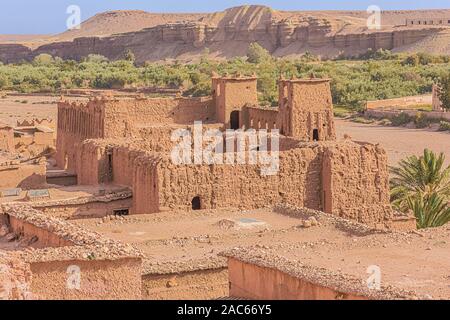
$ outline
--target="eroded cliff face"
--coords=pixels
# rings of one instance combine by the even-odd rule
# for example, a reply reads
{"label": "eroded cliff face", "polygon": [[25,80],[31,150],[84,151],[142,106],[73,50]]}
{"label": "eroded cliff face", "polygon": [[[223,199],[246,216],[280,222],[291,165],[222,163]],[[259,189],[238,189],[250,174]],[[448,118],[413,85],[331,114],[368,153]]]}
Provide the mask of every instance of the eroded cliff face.
{"label": "eroded cliff face", "polygon": [[376,50],[380,48],[394,50],[398,48],[407,47],[431,37],[449,27],[409,28],[405,26],[388,25],[375,32],[366,29],[367,13],[342,13],[338,15],[327,12],[318,13],[304,12],[279,12],[263,6],[243,6],[229,9],[223,12],[203,15],[187,21],[157,25],[137,31],[104,37],[87,37],[77,38],[72,41],[54,42],[39,47],[33,51],[23,46],[9,47],[0,47],[0,59],[9,63],[16,57],[32,59],[36,55],[47,53],[67,59],[79,59],[93,53],[103,55],[113,60],[122,58],[127,49],[133,51],[138,62],[174,59],[189,61],[197,59],[207,52],[213,58],[229,58],[246,55],[248,47],[252,42],[258,42],[276,56],[295,56],[308,52],[328,58],[340,55],[353,56],[365,52],[370,48]]}

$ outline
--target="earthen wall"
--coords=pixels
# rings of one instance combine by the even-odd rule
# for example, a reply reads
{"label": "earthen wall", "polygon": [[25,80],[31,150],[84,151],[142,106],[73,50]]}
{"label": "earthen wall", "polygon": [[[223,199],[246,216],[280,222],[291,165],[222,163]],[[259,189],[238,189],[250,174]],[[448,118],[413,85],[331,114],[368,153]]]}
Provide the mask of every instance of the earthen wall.
{"label": "earthen wall", "polygon": [[57,165],[61,168],[76,172],[77,168],[77,157],[76,152],[82,141],[86,139],[100,138],[104,138],[104,119],[105,115],[103,105],[104,101],[95,99],[85,104],[80,104],[64,102],[58,103],[58,111],[57,140],[56,144],[57,152],[56,157]]}
{"label": "earthen wall", "polygon": [[2,127],[0,123],[0,150],[10,152],[14,152],[15,148],[14,141],[14,133],[13,128],[7,126],[3,127]]}
{"label": "earthen wall", "polygon": [[245,114],[244,120],[245,128],[252,128],[257,130],[260,129],[265,129],[270,130],[279,128],[278,119],[279,112],[277,108],[265,108],[249,107],[245,109],[244,116]]}
{"label": "earthen wall", "polygon": [[287,115],[284,120],[289,122],[282,125],[287,128],[286,135],[291,136],[303,141],[313,141],[315,135],[314,131],[317,130],[317,140],[322,141],[335,140],[336,136],[334,124],[334,118],[330,85],[328,80],[315,80],[313,81],[293,81],[288,84],[288,99],[286,107]]}
{"label": "earthen wall", "polygon": [[362,223],[373,225],[392,219],[393,211],[390,205],[390,199],[389,176],[386,152],[380,147],[376,145],[366,144],[360,145],[353,143],[349,144],[337,144],[325,150],[323,168],[323,185],[324,211],[341,217],[358,221]]}
{"label": "earthen wall", "polygon": [[254,300],[364,300],[367,298],[350,293],[339,292],[332,288],[328,288],[318,284],[313,283],[303,279],[297,278],[276,269],[273,269],[242,262],[238,260],[230,258],[228,264],[230,287],[230,297]]}
{"label": "earthen wall", "polygon": [[[280,202],[297,203],[313,208],[319,209],[321,205],[320,191],[321,185],[321,157],[319,148],[300,148],[283,152],[280,156],[280,173],[269,176],[263,176],[260,165],[198,165],[173,165],[169,159],[161,161],[157,167],[157,182],[159,193],[159,209],[163,210],[168,208],[189,209],[193,198],[200,197],[202,209],[210,209],[226,207],[247,208],[255,208],[262,207]],[[134,194],[137,203],[143,203],[138,194]],[[144,213],[148,210],[144,206],[140,213]],[[151,172],[147,168],[144,172]],[[153,211],[158,209],[152,206]]]}
{"label": "earthen wall", "polygon": [[26,264],[16,253],[10,253],[0,250],[0,300],[27,300],[32,298],[32,295],[30,291],[30,286],[32,275],[28,264]]}
{"label": "earthen wall", "polygon": [[242,110],[246,105],[258,105],[257,92],[257,78],[226,78],[212,78],[213,96],[216,113],[216,121],[225,124],[227,128],[230,128],[230,118],[231,112],[236,111],[240,112],[239,119],[239,127],[242,127],[243,123]]}
{"label": "earthen wall", "polygon": [[13,216],[9,216],[9,222],[11,231],[18,235],[23,236],[27,238],[35,238],[36,242],[33,243],[33,247],[37,248],[58,247],[70,246],[74,244],[70,241],[66,240],[59,236],[43,228],[41,228],[30,223],[17,218]]}
{"label": "earthen wall", "polygon": [[[141,300],[141,260],[136,258],[122,258],[124,259],[89,261],[79,260],[31,262],[30,267],[32,274],[31,289],[34,299],[45,300]],[[80,269],[81,274],[80,281],[80,288],[78,289],[68,287],[68,272],[69,268],[74,266]]]}

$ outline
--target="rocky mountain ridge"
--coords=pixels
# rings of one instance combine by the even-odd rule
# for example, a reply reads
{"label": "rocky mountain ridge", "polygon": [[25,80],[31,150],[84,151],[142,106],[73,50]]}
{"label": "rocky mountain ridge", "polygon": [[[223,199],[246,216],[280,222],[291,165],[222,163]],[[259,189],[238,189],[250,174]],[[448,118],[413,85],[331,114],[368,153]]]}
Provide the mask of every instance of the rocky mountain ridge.
{"label": "rocky mountain ridge", "polygon": [[380,30],[369,30],[366,24],[369,14],[364,11],[312,11],[298,12],[278,11],[262,6],[243,6],[228,9],[222,12],[201,14],[155,14],[142,11],[115,11],[100,14],[85,21],[79,30],[71,30],[49,38],[44,45],[35,46],[24,43],[8,43],[0,44],[0,60],[7,63],[29,60],[42,53],[46,53],[68,59],[78,60],[90,54],[100,54],[112,59],[121,59],[127,50],[131,50],[135,55],[138,62],[171,60],[194,61],[207,54],[212,58],[223,59],[245,55],[251,42],[258,42],[275,56],[284,57],[295,57],[308,52],[325,57],[334,57],[339,55],[352,56],[365,52],[369,49],[387,49],[395,51],[422,51],[450,55],[448,34],[450,25],[434,25],[406,26],[406,19],[437,19],[450,20],[450,10],[394,11],[383,11],[381,17],[382,26]]}

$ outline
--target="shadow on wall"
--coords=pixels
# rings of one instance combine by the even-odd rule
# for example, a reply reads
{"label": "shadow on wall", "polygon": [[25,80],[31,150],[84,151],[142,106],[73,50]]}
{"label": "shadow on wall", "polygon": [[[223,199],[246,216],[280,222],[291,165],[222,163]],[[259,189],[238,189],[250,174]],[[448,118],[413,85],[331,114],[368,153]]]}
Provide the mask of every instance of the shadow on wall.
{"label": "shadow on wall", "polygon": [[44,175],[34,173],[30,176],[29,176],[20,182],[17,187],[26,190],[44,188],[46,187],[46,176]]}

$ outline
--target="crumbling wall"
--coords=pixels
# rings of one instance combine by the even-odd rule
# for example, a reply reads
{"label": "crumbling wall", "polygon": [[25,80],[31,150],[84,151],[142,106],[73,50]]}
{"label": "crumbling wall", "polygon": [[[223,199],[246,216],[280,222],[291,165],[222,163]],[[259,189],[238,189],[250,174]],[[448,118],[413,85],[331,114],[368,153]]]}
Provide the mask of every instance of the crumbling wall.
{"label": "crumbling wall", "polygon": [[81,104],[65,102],[58,102],[58,109],[57,140],[56,144],[57,152],[56,157],[57,165],[61,168],[77,172],[77,149],[81,144],[81,142],[87,139],[104,138],[104,115],[103,100],[94,99],[85,104]]}
{"label": "crumbling wall", "polygon": [[257,130],[260,129],[265,129],[270,130],[279,128],[278,119],[278,108],[266,108],[250,107],[246,107],[244,114],[244,120],[245,128],[252,128]]}
{"label": "crumbling wall", "polygon": [[109,182],[108,161],[109,160],[106,153],[107,147],[97,140],[88,140],[81,144],[76,154],[77,160],[77,166],[76,170],[77,176],[78,185],[98,185],[104,183]]}
{"label": "crumbling wall", "polygon": [[315,140],[322,141],[335,140],[336,136],[334,124],[334,118],[330,84],[328,80],[314,79],[310,80],[295,80],[289,81],[287,88],[288,92],[286,106],[279,111],[287,113],[280,116],[284,121],[280,124],[287,135],[296,138],[302,141],[311,141]]}
{"label": "crumbling wall", "polygon": [[384,149],[377,145],[365,144],[358,144],[349,142],[332,146],[325,150],[324,156],[323,177],[324,207],[325,212],[337,215],[341,217],[355,220],[363,223],[372,225],[392,219],[393,211],[390,205],[389,175],[387,161],[387,155]]}
{"label": "crumbling wall", "polygon": [[431,97],[432,109],[434,111],[439,111],[437,112],[443,111],[443,105],[441,101],[439,96],[440,94],[440,87],[435,84],[433,84],[432,89],[432,99]]}
{"label": "crumbling wall", "polygon": [[107,202],[103,201],[90,201],[85,203],[73,204],[67,204],[43,206],[35,206],[33,207],[46,215],[53,217],[70,220],[94,218],[102,218],[114,214],[115,210],[128,209],[132,207],[132,199],[130,198],[113,200]]}
{"label": "crumbling wall", "polygon": [[153,98],[151,99],[117,100],[110,100],[105,105],[105,137],[113,138],[114,137],[129,137],[138,136],[139,128],[151,125],[174,124],[192,124],[196,121],[208,122],[215,120],[215,112],[212,106],[212,98]]}
{"label": "crumbling wall", "polygon": [[29,265],[32,275],[30,287],[34,299],[80,299],[84,300],[97,299],[141,299],[141,273],[142,253],[130,245],[104,238],[97,233],[90,232],[66,221],[46,216],[25,204],[10,203],[1,205],[1,210],[9,216],[10,226],[13,232],[23,236],[33,238],[35,250],[26,250],[18,252],[22,260]]}
{"label": "crumbling wall", "polygon": [[54,134],[51,132],[35,132],[34,137],[34,142],[35,144],[45,146],[45,147],[50,146],[54,146]]}
{"label": "crumbling wall", "polygon": [[60,247],[68,246],[73,245],[73,242],[67,240],[58,235],[53,233],[48,230],[35,225],[10,215],[9,220],[11,231],[20,236],[28,238],[35,238],[36,240],[33,244],[34,249],[35,248]]}
{"label": "crumbling wall", "polygon": [[[30,268],[33,275],[31,283],[31,289],[35,299],[44,300],[141,300],[141,259],[133,258],[124,259],[108,260],[79,260],[30,262]],[[79,287],[69,287],[71,274],[67,271],[75,268],[79,268],[80,274]]]}
{"label": "crumbling wall", "polygon": [[255,77],[246,78],[242,77],[226,77],[222,78],[216,77],[212,77],[213,96],[216,113],[216,121],[225,124],[227,128],[230,128],[230,118],[231,112],[236,111],[241,112],[239,119],[239,128],[244,124],[242,114],[242,109],[247,105],[253,106],[258,104],[257,91],[257,78]]}
{"label": "crumbling wall", "polygon": [[125,147],[118,147],[113,149],[113,181],[115,184],[129,186],[131,187],[133,184],[134,162],[136,158],[142,154],[142,151],[134,150],[124,146]]}
{"label": "crumbling wall", "polygon": [[[159,205],[161,210],[168,208],[190,209],[193,197],[200,197],[202,209],[210,209],[227,207],[248,208],[258,208],[282,202],[294,203],[313,208],[320,209],[321,205],[320,189],[321,185],[321,163],[320,148],[305,147],[294,149],[284,152],[280,156],[280,170],[276,175],[265,176],[261,175],[261,166],[248,164],[242,165],[173,165],[169,159],[160,162],[157,168],[159,192]],[[141,203],[145,200],[135,193],[136,202]]]}
{"label": "crumbling wall", "polygon": [[[145,154],[136,158],[134,162],[133,183],[133,202],[132,213],[143,214],[159,212],[160,208],[159,194],[158,165],[161,159],[158,155]],[[190,186],[185,186],[183,187],[187,188]]]}
{"label": "crumbling wall", "polygon": [[2,124],[0,124],[0,149],[1,151],[14,152],[15,148],[14,141],[14,129],[8,126],[2,126]]}
{"label": "crumbling wall", "polygon": [[139,135],[142,140],[142,143],[140,143],[139,147],[146,151],[162,152],[167,153],[171,152],[175,144],[171,139],[172,137],[172,133],[179,129],[189,129],[192,127],[193,121],[190,125],[183,126],[181,125],[174,125],[154,126],[150,126],[143,128],[139,130]]}
{"label": "crumbling wall", "polygon": [[30,291],[30,286],[32,275],[28,264],[26,264],[16,253],[9,253],[0,250],[0,300],[28,300],[32,298],[32,295]]}
{"label": "crumbling wall", "polygon": [[208,270],[200,270],[189,272],[180,272],[176,274],[153,274],[143,275],[142,280],[143,291],[142,289],[143,300],[179,300],[188,298],[191,300],[209,300],[229,296],[228,281],[228,272],[226,268],[219,268]]}

